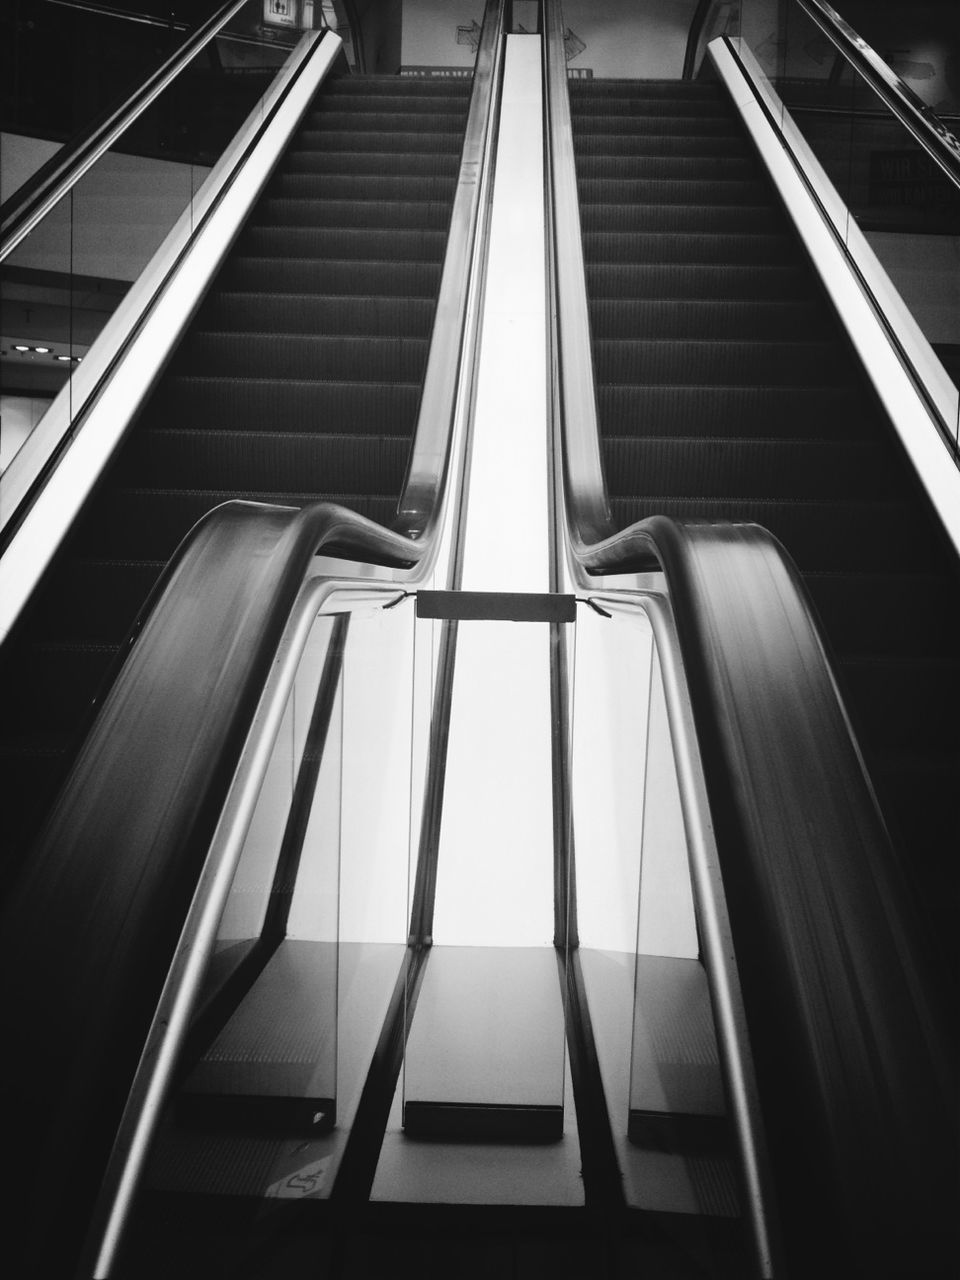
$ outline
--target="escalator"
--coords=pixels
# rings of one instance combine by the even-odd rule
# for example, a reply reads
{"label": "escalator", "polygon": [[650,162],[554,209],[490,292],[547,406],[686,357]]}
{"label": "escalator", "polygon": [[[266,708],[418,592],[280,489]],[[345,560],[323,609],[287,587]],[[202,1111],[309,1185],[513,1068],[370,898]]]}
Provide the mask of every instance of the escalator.
{"label": "escalator", "polygon": [[94,698],[99,696],[138,611],[179,542],[204,512],[234,497],[298,507],[324,499],[338,501],[388,526],[395,515],[415,430],[472,83],[393,76],[335,77],[322,87],[141,416],[82,515],[2,657],[3,688],[8,690],[0,755],[8,782],[6,884],[11,882],[70,763]]}
{"label": "escalator", "polygon": [[959,773],[960,673],[956,644],[960,619],[956,565],[896,438],[866,383],[724,89],[713,82],[571,81],[570,91],[602,456],[614,522],[619,529],[653,513],[689,520],[755,521],[769,529],[794,557],[819,614],[882,808],[940,943],[942,960],[957,971],[952,918],[957,816],[952,787]]}
{"label": "escalator", "polygon": [[[215,667],[219,653],[203,640],[203,607],[218,600],[224,537],[238,552],[228,571],[256,598],[263,569],[252,532],[249,570],[240,556],[246,508],[200,527],[214,541],[214,572],[181,540],[197,519],[231,497],[297,508],[330,499],[389,525],[397,509],[417,416],[470,86],[455,79],[356,77],[326,82],[8,652],[4,688],[16,687],[19,719],[3,749],[21,779],[21,843],[27,847],[139,606],[180,545],[165,582],[185,563],[193,569],[173,614]],[[909,700],[941,677],[919,720],[913,768],[930,763],[933,793],[951,764],[930,735],[933,699],[947,737],[957,683],[953,656],[929,638],[955,634],[953,571],[898,454],[755,162],[715,86],[572,85],[597,387],[607,477],[618,526],[652,515],[764,523],[792,550],[824,621],[862,731],[877,723],[870,759],[881,770],[910,722]],[[420,1274],[521,1274],[771,1275],[748,1254],[738,1215],[637,1211],[625,1197],[610,1135],[624,1117],[608,1115],[586,993],[571,953],[561,963],[570,1056],[585,1197],[560,1207],[524,1185],[496,1206],[379,1199],[357,1177],[321,1191],[328,1153],[309,1144],[338,1125],[374,1175],[417,992],[407,977],[427,963],[409,936],[390,1011],[350,1067],[364,1120],[354,1128],[313,1068],[348,1022],[335,997],[348,948],[288,940],[279,932],[243,940],[275,951],[212,1017],[205,1008],[185,1036],[192,1041],[152,1119],[156,1139],[115,1274],[362,1276],[414,1264]],[[699,745],[673,749],[678,765],[702,752],[710,783],[766,821],[788,847],[792,828],[817,831],[803,805],[823,803],[822,858],[851,903],[864,883],[863,860],[838,873],[844,836],[831,806],[856,808],[868,851],[878,848],[876,815],[817,638],[787,568],[751,577],[752,536],[770,568],[778,556],[762,532],[674,528],[656,519],[642,535],[658,543],[676,618],[702,611],[720,641],[685,657],[698,698],[715,670],[729,697]],[[48,927],[110,978],[102,1003],[93,972],[64,974],[58,947],[42,947],[15,1006],[41,1027],[30,1105],[43,1108],[78,1040],[90,1097],[111,1076],[105,1119],[72,1113],[68,1088],[43,1112],[70,1121],[45,1137],[47,1161],[59,1142],[89,1183],[59,1214],[60,1235],[43,1246],[63,1267],[88,1223],[92,1198],[155,999],[197,876],[173,840],[178,915],[149,841],[133,849],[101,818],[92,827],[113,860],[103,873],[96,839],[50,893],[62,912]],[[281,759],[279,868],[258,887],[290,899],[298,870],[288,848],[304,838],[321,763],[342,748],[346,711],[334,711],[348,608],[329,641],[302,755]],[[714,1162],[736,1159],[722,1101],[709,1118],[641,1109],[629,1141],[656,1148],[685,1118],[704,1185],[728,1189]],[[836,1274],[850,1259],[823,1253],[831,1222],[803,1218],[819,1211],[819,1169],[796,1157],[790,1243],[807,1236],[796,1275]],[[423,820],[439,821],[449,712],[426,679],[427,711],[399,707],[406,724],[430,725]],[[716,1049],[671,1013],[652,1032],[713,1095],[722,1093]],[[756,793],[717,765],[716,743],[742,712],[749,763],[768,763],[775,782]],[[258,662],[276,670],[277,640],[317,544],[303,539]],[[758,1059],[782,1097],[803,1074],[803,1032]],[[759,598],[786,677],[766,690],[754,676],[768,633],[740,642]],[[17,1135],[31,1159],[30,1230],[49,1220],[29,1117],[18,1116]],[[292,1118],[248,1081],[284,1072],[302,1088]],[[935,1092],[907,1100],[891,1149],[923,1152],[928,1133],[897,1146],[917,1115],[936,1114]],[[823,767],[809,793],[810,761],[791,762],[791,732],[813,735],[823,725]],[[156,702],[149,646],[138,645],[125,692]],[[70,880],[107,884],[100,920],[77,913]],[[163,741],[136,729],[111,745],[115,764],[127,740],[162,769]],[[925,1029],[924,1016],[906,1017],[897,970],[886,1029]],[[352,799],[378,821],[388,811],[373,771]],[[775,985],[790,946],[765,921],[746,933],[765,934]],[[784,936],[804,938],[806,897],[784,904]],[[386,590],[382,612],[398,630],[416,602]],[[8,929],[30,964],[38,934],[28,917]],[[388,734],[378,718],[353,747],[363,761]],[[164,675],[189,677],[174,626]],[[701,1022],[707,1025],[705,961],[682,961],[697,976]],[[906,598],[918,627],[888,626],[894,602]],[[127,1004],[141,1021],[128,1029],[112,976],[123,969]],[[850,1061],[871,1066],[873,1020]],[[66,1032],[31,993],[51,988]],[[411,811],[419,804],[412,755],[404,780]],[[876,1220],[868,1179],[850,1194]],[[556,810],[570,804],[569,779],[554,777]],[[322,794],[335,825],[346,821],[332,791]],[[389,687],[392,672],[377,650],[372,670]],[[800,1089],[793,1131],[812,1113]],[[130,925],[112,903],[130,890]],[[842,926],[813,912],[833,943]],[[836,1134],[816,1132],[810,1146],[826,1151]],[[456,626],[420,647],[440,652]],[[934,844],[946,829],[927,805]],[[691,593],[697,565],[716,566]],[[762,839],[750,856],[774,865]],[[95,772],[106,728],[86,762]],[[480,1147],[464,1163],[498,1158]],[[172,1100],[184,1077],[193,1098]],[[83,777],[71,788],[83,814]],[[58,834],[70,846],[69,810]],[[51,840],[42,852],[60,873]]]}

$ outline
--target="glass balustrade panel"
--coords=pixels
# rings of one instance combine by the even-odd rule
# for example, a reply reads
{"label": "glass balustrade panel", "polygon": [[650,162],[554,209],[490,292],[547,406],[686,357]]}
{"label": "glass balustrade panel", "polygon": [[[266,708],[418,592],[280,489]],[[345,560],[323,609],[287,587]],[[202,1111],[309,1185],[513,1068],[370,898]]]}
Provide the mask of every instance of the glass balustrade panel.
{"label": "glass balustrade panel", "polygon": [[[414,684],[412,604],[357,610],[343,597],[334,597],[310,629],[246,833],[166,1104],[157,1127],[123,1246],[122,1265],[135,1268],[159,1257],[172,1269],[192,1256],[192,1218],[209,1212],[228,1220],[250,1197],[268,1202],[324,1200],[330,1195],[406,951],[408,915],[407,886]],[[172,1203],[182,1228],[171,1229],[166,1213]],[[239,1230],[234,1245],[245,1249],[247,1237]]]}
{"label": "glass balustrade panel", "polygon": [[[4,472],[62,391],[57,411],[72,426],[88,392],[79,368],[118,309],[131,319],[141,305],[134,284],[158,286],[159,278],[144,272],[162,245],[173,252],[185,247],[201,214],[204,182],[249,115],[264,112],[264,98],[302,33],[298,28],[267,22],[263,2],[250,0],[212,41],[206,45],[0,264],[0,367],[3,405],[0,470]],[[57,149],[40,140],[20,136],[5,144],[4,154],[16,153],[16,179],[24,179]]]}
{"label": "glass balustrade panel", "polygon": [[[770,0],[742,0],[737,34],[739,51],[751,68],[759,68],[772,90],[776,120],[793,150],[813,174],[826,211],[855,259],[883,282],[878,302],[913,352],[920,343],[920,373],[956,446],[960,424],[960,190],[796,0],[781,5]],[[922,104],[945,110],[940,129],[956,134],[956,115],[937,49],[920,42],[912,56],[912,25],[905,21],[902,39],[892,54],[892,68]],[[939,80],[942,92],[927,82]]]}
{"label": "glass balustrade panel", "polygon": [[707,975],[701,955],[674,739],[655,634],[640,602],[605,597],[579,607],[576,668],[573,693],[574,720],[572,765],[576,898],[580,965],[626,1200],[633,1208],[680,1215],[678,1223],[696,1221],[715,1260],[740,1258],[739,1201]]}

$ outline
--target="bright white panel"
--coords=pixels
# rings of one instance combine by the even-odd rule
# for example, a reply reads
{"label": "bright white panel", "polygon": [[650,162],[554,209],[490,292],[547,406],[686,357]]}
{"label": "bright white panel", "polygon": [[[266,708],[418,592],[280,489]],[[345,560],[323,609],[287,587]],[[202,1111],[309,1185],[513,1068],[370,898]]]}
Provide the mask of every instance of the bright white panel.
{"label": "bright white panel", "polygon": [[548,591],[548,507],[546,398],[546,328],[541,58],[539,37],[510,36],[507,44],[479,365],[464,556],[463,590],[508,591]]}
{"label": "bright white panel", "polygon": [[451,715],[449,749],[438,865],[434,942],[476,945],[549,946],[553,937],[553,867],[551,746],[549,680],[549,634],[546,625],[493,622],[460,623]]}
{"label": "bright white panel", "polygon": [[409,845],[411,718],[413,667],[413,608],[408,603],[395,609],[352,619],[346,644],[344,683],[340,892],[340,936],[342,941],[395,942],[406,940],[408,920],[407,886]]}
{"label": "bright white panel", "polygon": [[630,952],[636,947],[643,822],[643,782],[646,758],[647,712],[650,682],[651,636],[646,626],[618,623],[580,605],[577,620],[575,681],[574,692],[573,803],[576,862],[578,931],[581,945]]}

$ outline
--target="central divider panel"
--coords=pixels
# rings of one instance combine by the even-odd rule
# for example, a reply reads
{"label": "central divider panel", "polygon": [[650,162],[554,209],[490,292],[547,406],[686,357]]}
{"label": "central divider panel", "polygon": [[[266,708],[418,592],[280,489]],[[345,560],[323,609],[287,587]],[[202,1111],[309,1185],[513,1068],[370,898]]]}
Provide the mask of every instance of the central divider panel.
{"label": "central divider panel", "polygon": [[[574,622],[574,597],[561,595],[427,592],[418,597],[418,617],[460,621],[457,647],[477,657],[482,647],[494,659],[469,687],[455,680],[450,732],[475,752],[467,769],[465,748],[459,754],[440,842],[430,956],[407,1044],[403,1080],[403,1129],[408,1137],[491,1142],[537,1142],[561,1140],[564,1126],[565,1026],[555,947],[555,898],[566,902],[565,868],[555,868],[552,843],[552,785],[549,752],[542,749],[550,713],[548,626]],[[448,839],[448,812],[457,828],[456,844]],[[525,714],[513,715],[518,700]]]}
{"label": "central divider panel", "polygon": [[[555,868],[552,756],[551,649],[559,624],[573,621],[573,598],[545,595],[550,587],[541,41],[537,35],[507,37],[466,510],[460,591],[418,594],[419,627],[432,617],[444,628],[456,628],[455,655],[432,912],[418,922],[429,957],[409,1025],[404,1064],[373,1191],[375,1201],[408,1198],[465,1203],[582,1203],[582,1187],[566,1059],[564,1007],[554,929],[559,872]],[[542,1147],[567,1137],[561,1149]]]}
{"label": "central divider panel", "polygon": [[[528,609],[503,611],[503,596],[482,595],[479,621],[459,625],[437,874],[432,950],[408,1043],[404,1069],[404,1132],[409,1136],[505,1140],[559,1139],[563,1131],[564,1025],[553,943],[554,903],[550,737],[549,635],[544,627],[516,627],[516,619],[535,620]],[[518,592],[545,591],[548,585],[543,168],[541,41],[537,36],[511,36],[507,41],[465,537],[463,593],[434,601],[434,616],[461,611],[467,592],[506,587]],[[496,510],[510,510],[510,522],[489,519]]]}

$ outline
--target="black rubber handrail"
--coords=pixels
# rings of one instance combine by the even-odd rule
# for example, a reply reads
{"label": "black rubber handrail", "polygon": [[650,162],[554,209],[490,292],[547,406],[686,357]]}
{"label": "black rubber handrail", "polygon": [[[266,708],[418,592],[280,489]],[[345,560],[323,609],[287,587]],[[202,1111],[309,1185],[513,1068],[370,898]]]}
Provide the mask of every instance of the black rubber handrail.
{"label": "black rubber handrail", "polygon": [[350,31],[356,65],[356,73],[365,75],[368,71],[364,36],[354,0],[340,0]]}
{"label": "black rubber handrail", "polygon": [[193,59],[223,28],[248,0],[229,0],[189,36],[178,49],[131,94],[121,106],[111,109],[58,151],[0,207],[0,262],[4,259],[90,168],[93,163],[127,130]]}
{"label": "black rubber handrail", "polygon": [[730,915],[790,1268],[802,1274],[886,1276],[947,1274],[938,1268],[952,1258],[956,1065],[942,1009],[930,994],[939,988],[913,898],[883,823],[799,574],[776,539],[757,525],[686,523],[654,516],[582,552],[581,562],[592,574],[662,568],[666,577],[696,729]]}
{"label": "black rubber handrail", "polygon": [[[8,1026],[15,1027],[20,1048],[3,1056],[4,1083],[19,1104],[6,1129],[7,1149],[23,1162],[22,1201],[13,1215],[26,1256],[17,1274],[71,1274],[66,1261],[79,1242],[167,969],[283,630],[312,559],[320,551],[406,566],[417,560],[419,548],[352,512],[328,503],[299,510],[232,501],[207,514],[180,546],[144,612],[140,633],[96,718],[0,924],[0,961]],[[49,1203],[39,1191],[47,1171],[68,1147],[77,1191],[57,1210],[57,1233],[49,1233]]]}
{"label": "black rubber handrail", "polygon": [[714,0],[698,0],[696,9],[692,18],[685,49],[684,60],[681,74],[683,79],[690,80],[694,78],[697,70],[697,54],[708,16],[714,4]]}

